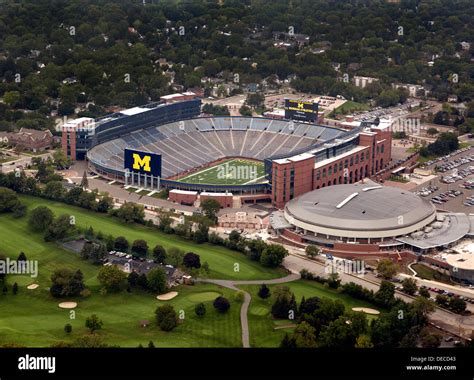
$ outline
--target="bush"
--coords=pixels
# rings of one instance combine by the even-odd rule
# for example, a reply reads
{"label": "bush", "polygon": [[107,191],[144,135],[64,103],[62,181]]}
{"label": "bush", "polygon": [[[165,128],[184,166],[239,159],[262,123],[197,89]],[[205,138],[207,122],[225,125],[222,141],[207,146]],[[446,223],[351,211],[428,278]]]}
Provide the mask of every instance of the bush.
{"label": "bush", "polygon": [[204,316],[206,312],[206,308],[204,304],[205,303],[200,303],[195,306],[195,313],[198,317],[202,317]]}
{"label": "bush", "polygon": [[174,309],[172,305],[164,305],[158,307],[155,312],[157,324],[162,331],[171,331],[177,326],[178,320],[177,314]]}
{"label": "bush", "polygon": [[216,310],[221,313],[225,313],[230,308],[230,304],[228,300],[224,297],[220,296],[214,300],[213,305]]}
{"label": "bush", "polygon": [[70,334],[72,332],[72,328],[71,324],[66,324],[64,327],[64,329],[65,333]]}
{"label": "bush", "polygon": [[29,228],[35,232],[41,232],[46,230],[50,226],[54,219],[54,215],[52,211],[48,207],[44,206],[39,206],[31,211],[30,216],[28,222]]}

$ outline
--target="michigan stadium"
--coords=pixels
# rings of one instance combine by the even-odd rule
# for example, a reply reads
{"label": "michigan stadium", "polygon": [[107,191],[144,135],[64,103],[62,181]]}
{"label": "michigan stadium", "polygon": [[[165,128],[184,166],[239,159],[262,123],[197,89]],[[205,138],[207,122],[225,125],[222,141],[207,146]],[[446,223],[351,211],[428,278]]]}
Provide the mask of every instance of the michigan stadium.
{"label": "michigan stadium", "polygon": [[[201,99],[191,99],[171,103],[159,102],[124,110],[98,119],[81,118],[65,123],[62,136],[63,149],[68,156],[74,159],[87,159],[89,170],[103,177],[134,187],[153,190],[162,188],[206,192],[232,192],[236,194],[265,194],[278,208],[294,197],[317,188],[342,183],[353,183],[383,168],[390,158],[390,144],[387,135],[379,130],[365,126],[350,131],[339,128],[321,125],[302,119],[274,119],[262,117],[211,117],[201,114]],[[307,113],[313,113],[313,109],[308,109]]]}

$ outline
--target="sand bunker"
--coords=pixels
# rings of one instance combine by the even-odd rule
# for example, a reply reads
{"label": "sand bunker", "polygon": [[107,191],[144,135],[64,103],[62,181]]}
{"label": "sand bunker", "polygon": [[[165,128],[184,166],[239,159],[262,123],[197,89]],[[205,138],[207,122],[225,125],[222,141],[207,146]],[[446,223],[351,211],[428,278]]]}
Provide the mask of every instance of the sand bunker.
{"label": "sand bunker", "polygon": [[156,298],[159,300],[163,301],[170,300],[174,298],[178,295],[178,292],[174,291],[159,295]]}
{"label": "sand bunker", "polygon": [[27,286],[27,289],[32,290],[36,289],[40,286],[37,284],[31,284]]}
{"label": "sand bunker", "polygon": [[63,303],[59,303],[58,306],[63,309],[73,309],[77,307],[77,303],[75,302],[61,302]]}
{"label": "sand bunker", "polygon": [[379,311],[374,309],[362,307],[355,307],[351,310],[358,312],[363,312],[367,314],[375,315],[379,315],[380,313]]}

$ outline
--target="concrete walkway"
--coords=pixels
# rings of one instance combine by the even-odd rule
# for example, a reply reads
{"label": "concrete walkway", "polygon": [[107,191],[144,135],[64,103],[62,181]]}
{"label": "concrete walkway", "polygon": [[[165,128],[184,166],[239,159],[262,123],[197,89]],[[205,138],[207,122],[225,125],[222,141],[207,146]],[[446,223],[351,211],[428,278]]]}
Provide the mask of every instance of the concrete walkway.
{"label": "concrete walkway", "polygon": [[264,284],[268,285],[275,284],[281,284],[286,283],[300,279],[302,277],[297,273],[293,273],[287,276],[275,279],[267,280],[241,280],[237,281],[233,280],[205,279],[198,278],[197,282],[209,283],[217,285],[237,291],[242,291],[244,294],[244,300],[240,311],[240,315],[242,335],[242,345],[245,349],[250,347],[249,338],[248,311],[251,300],[251,296],[249,293],[242,290],[237,287],[239,285],[260,285]]}

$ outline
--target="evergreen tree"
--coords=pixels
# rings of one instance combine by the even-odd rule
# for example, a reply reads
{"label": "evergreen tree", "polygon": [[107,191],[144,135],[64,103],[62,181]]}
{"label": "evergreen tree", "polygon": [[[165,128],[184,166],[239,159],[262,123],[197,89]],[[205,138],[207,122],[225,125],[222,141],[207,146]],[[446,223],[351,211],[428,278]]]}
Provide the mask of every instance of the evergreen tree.
{"label": "evergreen tree", "polygon": [[81,179],[81,184],[80,184],[83,189],[87,189],[89,187],[87,175],[86,171],[84,171],[83,174],[82,181]]}

